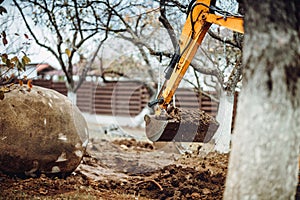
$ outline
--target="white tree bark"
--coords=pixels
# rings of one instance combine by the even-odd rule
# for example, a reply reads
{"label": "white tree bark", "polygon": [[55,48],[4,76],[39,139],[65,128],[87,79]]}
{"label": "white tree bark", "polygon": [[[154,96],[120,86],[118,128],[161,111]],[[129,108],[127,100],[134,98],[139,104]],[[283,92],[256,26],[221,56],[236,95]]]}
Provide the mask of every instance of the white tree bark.
{"label": "white tree bark", "polygon": [[295,195],[295,190],[297,183],[299,146],[298,135],[300,132],[299,124],[300,114],[299,110],[295,112],[290,103],[280,94],[267,98],[264,91],[246,90],[245,87],[242,94],[245,98],[240,98],[237,121],[236,122],[237,126],[234,132],[232,141],[233,145],[231,155],[224,199],[226,200],[257,199],[292,199]]}
{"label": "white tree bark", "polygon": [[223,91],[222,92],[220,96],[218,112],[216,119],[219,123],[220,125],[218,129],[213,138],[215,145],[214,150],[220,153],[228,153],[230,149],[231,133],[232,120],[233,112],[234,96],[226,93],[227,92]]}
{"label": "white tree bark", "polygon": [[245,0],[246,13],[245,26],[246,31],[244,44],[243,61],[246,70],[244,76],[243,88],[240,94],[234,133],[232,139],[232,147],[224,196],[224,200],[263,199],[274,199],[279,200],[294,199],[298,180],[298,166],[300,121],[300,64],[299,60],[300,50],[300,40],[296,29],[298,21],[295,6],[296,0],[287,5],[284,1],[276,0],[255,1]]}
{"label": "white tree bark", "polygon": [[72,91],[73,90],[68,90],[67,96],[70,101],[75,105],[77,104],[77,93]]}

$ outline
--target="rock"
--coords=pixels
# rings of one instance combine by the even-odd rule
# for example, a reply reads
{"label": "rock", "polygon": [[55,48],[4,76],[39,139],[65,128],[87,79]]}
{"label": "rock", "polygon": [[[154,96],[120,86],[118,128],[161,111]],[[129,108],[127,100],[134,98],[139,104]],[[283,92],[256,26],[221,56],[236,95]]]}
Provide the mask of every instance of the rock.
{"label": "rock", "polygon": [[198,193],[194,192],[191,194],[191,198],[194,199],[199,199],[197,200],[201,199],[201,195]]}
{"label": "rock", "polygon": [[206,195],[210,194],[211,192],[211,190],[207,188],[204,188],[202,191],[203,194]]}
{"label": "rock", "polygon": [[88,141],[88,133],[87,124],[79,109],[75,106],[63,95],[53,90],[35,86],[29,92],[25,86],[11,86],[11,91],[5,94],[4,100],[0,100],[0,171],[15,174],[24,174],[30,176],[35,176],[41,173],[48,174],[67,174],[72,172],[79,164],[85,152]]}

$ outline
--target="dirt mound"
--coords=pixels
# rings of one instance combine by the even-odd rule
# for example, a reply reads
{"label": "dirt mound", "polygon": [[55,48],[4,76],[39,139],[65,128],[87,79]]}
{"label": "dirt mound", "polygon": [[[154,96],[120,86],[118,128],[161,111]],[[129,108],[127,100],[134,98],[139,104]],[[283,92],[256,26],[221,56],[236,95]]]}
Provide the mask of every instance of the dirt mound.
{"label": "dirt mound", "polygon": [[[138,188],[141,194],[151,198],[162,199],[172,198],[173,199],[215,199],[214,198],[221,199],[224,188],[225,179],[224,174],[220,173],[216,174],[213,174],[208,170],[199,171],[193,168],[189,167],[185,167],[173,165],[170,165],[155,173],[154,181],[144,181],[140,183]],[[156,182],[158,184],[153,184]]]}
{"label": "dirt mound", "polygon": [[128,148],[132,148],[139,149],[137,148],[148,149],[153,150],[154,148],[154,147],[151,143],[142,141],[138,141],[134,139],[122,139],[118,140],[114,140],[113,143],[113,144],[120,145],[124,145]]}
{"label": "dirt mound", "polygon": [[[8,176],[0,173],[0,199],[14,199],[18,198],[33,199],[100,199],[98,198],[107,199],[144,199],[222,199],[227,168],[228,155],[210,154],[202,158],[195,154],[180,155],[175,160],[168,154],[154,149],[151,143],[128,140],[104,141],[98,141],[88,146],[88,153],[83,158],[82,162],[75,172],[67,177],[46,177],[44,174],[37,178],[24,178]],[[133,165],[140,170],[130,170]]]}
{"label": "dirt mound", "polygon": [[13,199],[16,197],[22,197],[23,194],[25,198],[26,197],[43,196],[53,196],[70,192],[79,188],[76,188],[83,185],[87,185],[87,181],[81,176],[77,176],[71,175],[65,179],[61,178],[52,178],[42,175],[38,178],[33,178],[23,179],[19,177],[10,177],[1,173],[0,178],[1,182],[0,183],[0,188],[1,199]]}
{"label": "dirt mound", "polygon": [[[227,169],[228,159],[228,155],[224,154],[215,154],[211,153],[201,160],[197,155],[192,156],[188,154],[183,156],[174,164],[168,165],[159,170],[140,173],[125,173],[124,177],[106,179],[95,181],[91,184],[95,190],[112,190],[120,194],[139,196],[149,199],[222,199],[222,195],[224,190],[225,180]],[[90,164],[94,162],[92,157],[88,158],[86,156],[85,162]],[[82,176],[89,180],[89,177],[82,174]]]}
{"label": "dirt mound", "polygon": [[220,173],[216,174],[212,174],[209,170],[199,171],[193,168],[173,165],[170,165],[158,171],[148,174],[150,176],[140,177],[133,177],[129,180],[124,182],[114,181],[98,181],[94,186],[95,189],[104,189],[109,190],[113,189],[115,192],[136,195],[141,196],[152,199],[221,199],[223,194],[224,188],[225,179],[224,174]]}

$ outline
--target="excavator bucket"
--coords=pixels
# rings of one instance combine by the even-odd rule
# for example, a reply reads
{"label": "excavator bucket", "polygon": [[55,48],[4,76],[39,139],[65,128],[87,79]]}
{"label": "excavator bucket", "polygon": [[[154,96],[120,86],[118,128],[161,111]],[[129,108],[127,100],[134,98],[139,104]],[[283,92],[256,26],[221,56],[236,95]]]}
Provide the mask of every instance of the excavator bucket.
{"label": "excavator bucket", "polygon": [[166,114],[162,116],[150,115],[145,115],[144,119],[146,123],[146,134],[148,139],[154,142],[161,141],[189,142],[203,142],[205,143],[210,141],[219,127],[219,123],[211,116],[205,113],[204,111],[182,109],[173,107],[168,110]]}

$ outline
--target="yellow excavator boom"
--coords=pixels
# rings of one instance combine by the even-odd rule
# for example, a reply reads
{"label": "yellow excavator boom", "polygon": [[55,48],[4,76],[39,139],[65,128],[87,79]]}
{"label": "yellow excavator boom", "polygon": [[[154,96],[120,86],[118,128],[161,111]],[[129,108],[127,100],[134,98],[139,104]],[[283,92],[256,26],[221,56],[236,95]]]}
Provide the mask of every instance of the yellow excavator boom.
{"label": "yellow excavator boom", "polygon": [[212,24],[216,24],[244,34],[243,23],[243,17],[234,17],[230,16],[226,17],[210,13],[210,9],[208,5],[210,5],[210,0],[198,0],[191,9],[191,11],[185,23],[179,40],[180,50],[180,59],[175,66],[169,79],[167,79],[164,85],[161,89],[160,96],[159,94],[158,99],[162,99],[160,100],[159,105],[162,109],[166,109],[185,74],[190,64],[203,40],[207,32]]}
{"label": "yellow excavator boom", "polygon": [[[211,0],[196,0],[190,7],[190,11],[186,21],[183,27],[179,42],[179,48],[172,58],[165,76],[165,81],[157,97],[157,99],[149,103],[150,108],[157,103],[159,105],[155,116],[160,115],[161,111],[167,109],[175,93],[189,66],[204,38],[211,25],[216,24],[230,29],[237,32],[242,33],[244,32],[243,25],[243,18],[239,16],[222,16],[214,13],[213,5],[211,5]],[[168,122],[166,121],[158,121],[149,116],[145,116],[146,126],[146,132],[151,138],[155,138],[155,140],[159,140],[161,134],[171,134],[169,129],[166,133]]]}

